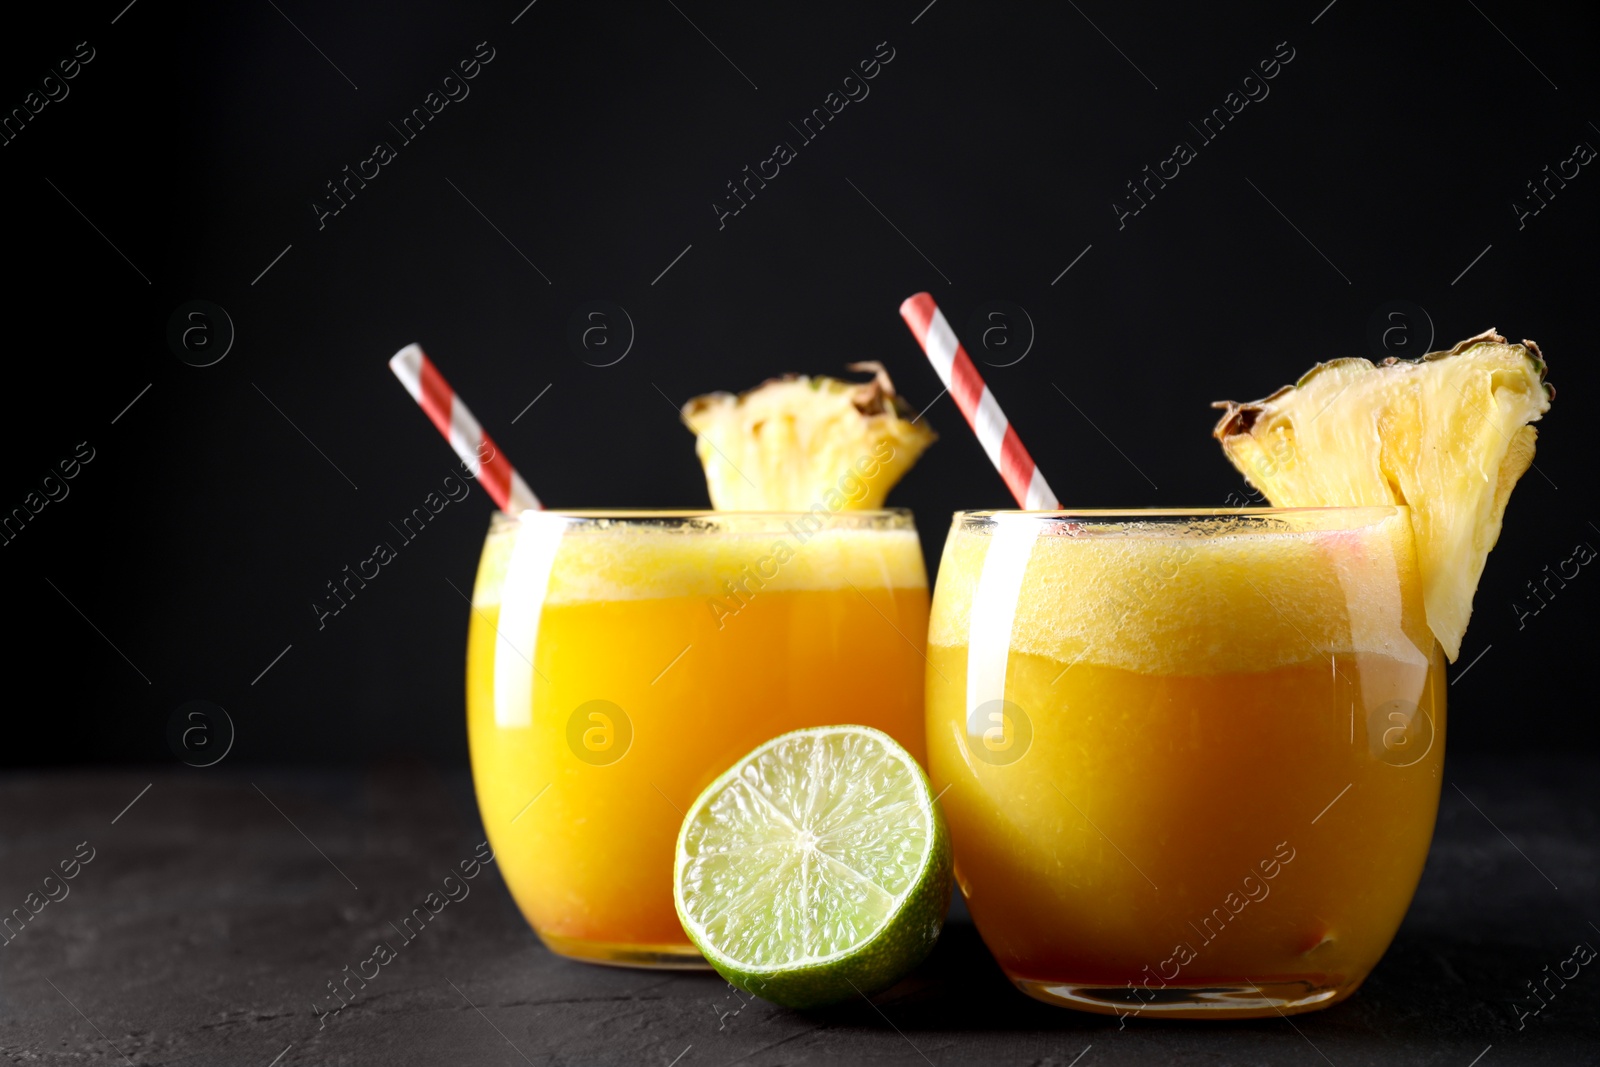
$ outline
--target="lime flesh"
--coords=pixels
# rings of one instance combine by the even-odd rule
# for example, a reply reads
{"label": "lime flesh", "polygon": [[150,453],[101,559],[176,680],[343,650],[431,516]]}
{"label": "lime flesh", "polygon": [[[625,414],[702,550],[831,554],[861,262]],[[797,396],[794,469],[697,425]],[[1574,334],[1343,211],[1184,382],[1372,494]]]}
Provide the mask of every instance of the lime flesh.
{"label": "lime flesh", "polygon": [[678,838],[674,878],[675,903],[685,931],[715,969],[738,988],[791,1008],[813,1007],[886,989],[919,964],[937,941],[950,896],[951,850],[946,827],[923,772],[909,753],[881,731],[859,726],[830,726],[795,731],[763,744],[730,768],[701,794],[686,816]]}

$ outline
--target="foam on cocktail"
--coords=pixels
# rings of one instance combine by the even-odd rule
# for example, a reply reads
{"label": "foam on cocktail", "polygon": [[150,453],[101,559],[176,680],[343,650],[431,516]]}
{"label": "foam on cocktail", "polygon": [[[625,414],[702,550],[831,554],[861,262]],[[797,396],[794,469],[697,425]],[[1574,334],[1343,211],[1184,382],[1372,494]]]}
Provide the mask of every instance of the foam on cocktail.
{"label": "foam on cocktail", "polygon": [[[737,516],[717,516],[717,537],[672,527],[619,529],[576,524],[562,530],[544,597],[545,605],[674,597],[743,598],[778,591],[810,591],[926,588],[926,579],[915,531],[870,525],[820,529],[813,533],[797,523],[775,535],[766,517],[758,521],[768,529],[741,531]],[[544,512],[517,525],[506,523],[492,532],[485,546],[473,600],[479,607],[500,602],[507,565],[518,537],[536,536],[531,525],[560,522],[562,517]]]}
{"label": "foam on cocktail", "polygon": [[[1286,513],[1263,519],[1246,533],[1235,520],[1222,535],[1201,518],[1189,523],[1064,521],[1031,540],[1031,556],[1018,593],[1009,648],[1069,664],[1095,665],[1151,674],[1250,672],[1348,653],[1374,652],[1424,669],[1433,643],[1415,589],[1416,559],[1405,509],[1376,508]],[[930,646],[957,647],[967,644],[975,590],[994,541],[993,533],[966,529],[952,536],[940,565],[941,579],[929,639]]]}

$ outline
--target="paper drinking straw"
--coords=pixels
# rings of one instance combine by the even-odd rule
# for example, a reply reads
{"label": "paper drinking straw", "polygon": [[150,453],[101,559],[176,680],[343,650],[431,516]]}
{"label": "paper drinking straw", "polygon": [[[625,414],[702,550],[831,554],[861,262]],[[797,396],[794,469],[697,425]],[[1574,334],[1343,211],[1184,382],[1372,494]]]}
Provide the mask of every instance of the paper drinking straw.
{"label": "paper drinking straw", "polygon": [[900,307],[901,315],[1020,506],[1026,510],[1057,510],[1059,502],[930,294],[923,292],[907,298]]}
{"label": "paper drinking straw", "polygon": [[463,462],[464,468],[477,478],[502,510],[511,514],[542,509],[542,504],[418,345],[411,344],[397,352],[389,362],[390,368]]}

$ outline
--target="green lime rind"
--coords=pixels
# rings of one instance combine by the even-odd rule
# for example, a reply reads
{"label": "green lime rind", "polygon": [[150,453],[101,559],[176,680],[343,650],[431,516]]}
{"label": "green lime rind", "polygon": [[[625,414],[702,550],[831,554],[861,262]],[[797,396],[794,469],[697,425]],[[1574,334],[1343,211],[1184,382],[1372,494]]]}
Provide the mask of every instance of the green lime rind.
{"label": "green lime rind", "polygon": [[[684,931],[718,973],[737,988],[788,1008],[815,1008],[861,995],[870,996],[892,986],[925,959],[938,939],[951,893],[952,851],[947,828],[925,774],[908,753],[884,733],[863,726],[832,726],[795,731],[768,742],[749,753],[704,790],[686,815],[678,838],[674,876],[674,899]],[[691,830],[701,825],[701,840],[720,831],[705,811],[751,767],[773,750],[801,738],[822,739],[842,732],[871,740],[904,768],[916,802],[905,816],[922,820],[911,829],[923,830],[921,855],[904,889],[881,916],[875,916],[870,934],[835,952],[770,965],[736,957],[724,943],[733,939],[726,926],[720,933],[695,920],[696,909],[686,904],[686,896],[700,892],[684,874],[697,857],[691,854]],[[780,919],[757,910],[736,933],[750,943],[750,923],[780,924]],[[867,810],[854,813],[857,822],[876,835],[884,813]],[[796,768],[791,783],[800,794],[815,784],[811,767]],[[782,816],[774,816],[768,846],[781,850],[784,831]],[[761,944],[786,944],[784,931],[759,930]],[[851,915],[849,900],[833,900],[834,911]],[[795,886],[771,884],[773,896]],[[791,797],[801,808],[816,797]],[[769,877],[793,879],[793,870]]]}

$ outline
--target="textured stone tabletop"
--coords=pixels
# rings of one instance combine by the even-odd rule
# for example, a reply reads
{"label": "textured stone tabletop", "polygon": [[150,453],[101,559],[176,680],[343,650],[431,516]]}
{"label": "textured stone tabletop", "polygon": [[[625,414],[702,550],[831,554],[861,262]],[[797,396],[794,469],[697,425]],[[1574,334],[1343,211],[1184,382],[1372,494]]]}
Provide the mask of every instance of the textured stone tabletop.
{"label": "textured stone tabletop", "polygon": [[[553,958],[523,922],[491,863],[409,942],[392,929],[483,840],[467,779],[407,763],[349,772],[231,768],[8,773],[0,784],[0,912],[32,914],[0,947],[0,1052],[7,1063],[156,1065],[525,1064],[777,1065],[801,1063],[1099,1065],[1157,1063],[1506,1065],[1600,1062],[1600,960],[1562,982],[1549,979],[1582,941],[1600,948],[1597,835],[1600,824],[1600,762],[1556,759],[1450,760],[1433,850],[1415,903],[1389,954],[1353,999],[1321,1014],[1224,1024],[1118,1020],[1050,1008],[1017,994],[1000,974],[959,906],[930,961],[880,997],[820,1012],[796,1013],[742,998],[713,974],[609,969]],[[329,984],[370,957],[382,939],[400,946],[350,1005],[334,1015]],[[1552,990],[1537,1013],[1527,982]]]}

